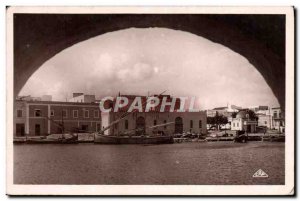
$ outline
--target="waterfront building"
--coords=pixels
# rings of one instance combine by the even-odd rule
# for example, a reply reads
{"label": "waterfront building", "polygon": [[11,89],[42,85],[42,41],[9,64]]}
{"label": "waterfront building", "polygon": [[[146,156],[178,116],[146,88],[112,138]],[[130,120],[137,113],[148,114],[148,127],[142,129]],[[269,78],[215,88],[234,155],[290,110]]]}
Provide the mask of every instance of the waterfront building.
{"label": "waterfront building", "polygon": [[256,113],[259,111],[266,111],[270,108],[267,106],[251,106],[250,105],[249,110],[251,110]]}
{"label": "waterfront building", "polygon": [[14,115],[13,113],[14,121],[13,130],[14,136],[19,136],[17,137],[25,136],[25,130],[26,122],[28,118],[27,116],[28,116],[26,108],[26,101],[16,100],[14,106]]}
{"label": "waterfront building", "polygon": [[[176,99],[174,111],[170,111],[170,106],[167,106],[163,112],[160,112],[161,104],[152,109],[148,112],[145,112],[145,107],[143,107],[143,111],[135,112],[126,116],[124,119],[107,130],[105,132],[106,135],[140,135],[144,133],[149,134],[153,134],[158,133],[167,135],[177,133],[181,134],[185,132],[189,132],[197,134],[205,134],[207,130],[206,125],[207,122],[206,117],[206,111],[190,112],[186,111],[180,112],[178,110],[180,107],[180,99]],[[128,106],[125,106],[117,112],[112,111],[108,112],[102,112],[101,115],[102,122],[102,126],[105,127],[109,125],[113,122],[121,117],[128,109],[131,104],[133,99],[138,96],[128,95],[123,95],[121,96],[126,97],[130,100]],[[168,95],[160,95],[159,98],[161,101],[165,96],[169,103],[173,97]],[[173,124],[163,126],[155,128],[149,128],[155,126],[162,124],[168,123],[173,121]],[[108,102],[107,106],[114,108],[116,102],[112,101],[111,102],[107,101]],[[140,96],[144,103],[146,99],[145,96]]]}
{"label": "waterfront building", "polygon": [[275,108],[271,108],[271,113],[273,117],[273,125],[274,129],[278,130],[279,132],[284,133],[285,131],[285,117],[284,113],[281,109],[280,107],[273,107]]}
{"label": "waterfront building", "polygon": [[251,133],[255,133],[256,131],[257,124],[257,120],[252,118],[251,119],[247,110],[243,110],[239,112],[238,112],[235,118],[232,118],[231,126],[231,130],[241,131],[245,131]]}
{"label": "waterfront building", "polygon": [[274,128],[273,127],[273,119],[272,115],[271,115],[268,113],[264,114],[257,114],[258,118],[258,126],[263,127],[270,129]]}
{"label": "waterfront building", "polygon": [[285,131],[285,117],[283,112],[280,107],[273,107],[275,108],[270,108],[270,109],[265,111],[264,113],[260,112],[257,113],[258,119],[258,126],[263,126],[269,129],[278,131],[280,133],[284,133]]}
{"label": "waterfront building", "polygon": [[33,101],[15,100],[14,125],[14,136],[23,136],[27,135],[34,136],[46,135],[50,134],[68,132],[93,132],[101,130],[101,115],[98,104],[94,103],[82,103],[68,102],[46,101]]}

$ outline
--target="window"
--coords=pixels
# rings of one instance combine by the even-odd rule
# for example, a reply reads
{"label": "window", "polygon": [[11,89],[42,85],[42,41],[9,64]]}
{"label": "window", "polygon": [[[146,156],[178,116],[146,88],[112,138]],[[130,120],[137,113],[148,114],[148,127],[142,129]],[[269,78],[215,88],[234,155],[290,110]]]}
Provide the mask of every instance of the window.
{"label": "window", "polygon": [[202,128],[202,122],[203,121],[199,120],[199,128]]}
{"label": "window", "polygon": [[97,126],[96,131],[100,131],[101,129],[101,124],[99,123],[97,123]]}
{"label": "window", "polygon": [[62,110],[62,116],[65,118],[67,118],[67,110],[63,109],[65,110]]}
{"label": "window", "polygon": [[73,118],[78,118],[78,110],[73,110]]}
{"label": "window", "polygon": [[190,128],[193,128],[193,120],[190,120]]}
{"label": "window", "polygon": [[128,129],[128,120],[125,120],[125,129]]}
{"label": "window", "polygon": [[266,121],[263,123],[267,124],[267,121]]}
{"label": "window", "polygon": [[84,110],[84,118],[89,118],[89,110]]}
{"label": "window", "polygon": [[277,111],[274,111],[273,115],[275,119],[276,117],[277,119]]}
{"label": "window", "polygon": [[40,117],[41,115],[41,110],[39,109],[35,109],[34,116],[36,117]]}
{"label": "window", "polygon": [[22,110],[17,110],[17,117],[22,117],[23,115],[22,114]]}
{"label": "window", "polygon": [[95,118],[99,118],[99,111],[98,110],[94,110],[94,116]]}
{"label": "window", "polygon": [[[164,129],[168,128],[167,127],[167,125],[164,125]],[[168,121],[164,120],[164,124],[168,123],[166,122]]]}
{"label": "window", "polygon": [[237,127],[239,127],[239,123],[237,123]]}
{"label": "window", "polygon": [[86,132],[86,131],[90,130],[89,129],[88,125],[81,125],[81,130]]}
{"label": "window", "polygon": [[154,126],[157,125],[157,120],[154,120]]}
{"label": "window", "polygon": [[50,112],[50,116],[54,116],[54,110],[51,110]]}
{"label": "window", "polygon": [[235,123],[233,123],[233,127],[235,127]]}

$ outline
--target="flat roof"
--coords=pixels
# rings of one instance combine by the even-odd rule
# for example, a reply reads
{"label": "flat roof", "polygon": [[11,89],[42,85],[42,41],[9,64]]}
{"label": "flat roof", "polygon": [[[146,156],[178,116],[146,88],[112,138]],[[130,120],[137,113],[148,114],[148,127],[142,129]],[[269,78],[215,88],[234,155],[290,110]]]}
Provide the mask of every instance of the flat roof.
{"label": "flat roof", "polygon": [[72,102],[56,101],[31,101],[21,100],[17,100],[15,101],[22,102],[30,103],[43,104],[58,104],[73,105],[88,105],[97,106],[100,104],[96,103],[92,103],[76,102]]}

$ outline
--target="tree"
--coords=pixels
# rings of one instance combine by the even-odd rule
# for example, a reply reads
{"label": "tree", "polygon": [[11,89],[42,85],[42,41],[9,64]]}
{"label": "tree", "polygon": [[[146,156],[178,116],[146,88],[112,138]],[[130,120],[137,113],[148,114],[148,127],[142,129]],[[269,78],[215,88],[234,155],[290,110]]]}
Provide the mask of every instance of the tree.
{"label": "tree", "polygon": [[214,117],[207,117],[207,123],[212,125],[216,126],[217,130],[219,130],[221,125],[224,125],[228,123],[228,121],[227,117],[226,117],[223,115],[219,115],[217,111],[216,114]]}
{"label": "tree", "polygon": [[236,118],[236,116],[238,113],[239,112],[234,112],[231,114],[232,118]]}
{"label": "tree", "polygon": [[258,119],[258,118],[254,111],[250,110],[247,110],[247,112],[249,120],[252,120],[257,121]]}

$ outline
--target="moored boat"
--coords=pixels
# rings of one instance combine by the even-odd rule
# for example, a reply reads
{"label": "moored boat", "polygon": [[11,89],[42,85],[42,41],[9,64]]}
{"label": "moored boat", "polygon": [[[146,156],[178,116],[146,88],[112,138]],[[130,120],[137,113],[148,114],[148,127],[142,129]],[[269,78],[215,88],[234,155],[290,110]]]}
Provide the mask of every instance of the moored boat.
{"label": "moored boat", "polygon": [[174,142],[172,136],[118,136],[100,135],[96,134],[95,137],[94,141],[95,143],[106,144],[170,144]]}
{"label": "moored boat", "polygon": [[48,137],[42,138],[36,138],[28,139],[27,138],[26,143],[31,144],[76,144],[80,141],[78,141],[78,135],[76,134],[74,134],[70,137],[64,137],[64,134],[63,137],[55,139],[56,138],[46,138]]}

